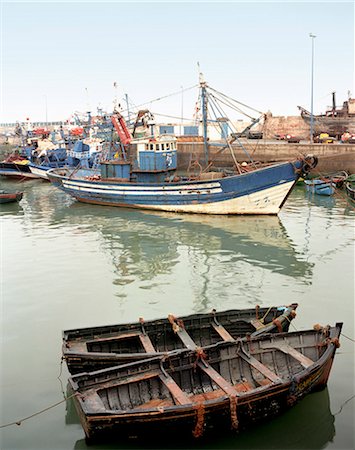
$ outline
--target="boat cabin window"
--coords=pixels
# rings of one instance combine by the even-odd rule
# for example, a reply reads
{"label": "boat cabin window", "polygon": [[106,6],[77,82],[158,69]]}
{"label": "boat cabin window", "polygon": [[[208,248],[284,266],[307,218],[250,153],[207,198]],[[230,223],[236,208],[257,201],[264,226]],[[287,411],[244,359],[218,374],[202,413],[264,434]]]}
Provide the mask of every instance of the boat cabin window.
{"label": "boat cabin window", "polygon": [[170,150],[170,143],[167,143],[166,146],[166,150]]}
{"label": "boat cabin window", "polygon": [[161,150],[164,151],[165,149],[165,145],[163,142],[161,145]]}
{"label": "boat cabin window", "polygon": [[147,142],[145,145],[145,150],[149,150],[149,145]]}
{"label": "boat cabin window", "polygon": [[154,151],[154,144],[149,144],[150,150]]}

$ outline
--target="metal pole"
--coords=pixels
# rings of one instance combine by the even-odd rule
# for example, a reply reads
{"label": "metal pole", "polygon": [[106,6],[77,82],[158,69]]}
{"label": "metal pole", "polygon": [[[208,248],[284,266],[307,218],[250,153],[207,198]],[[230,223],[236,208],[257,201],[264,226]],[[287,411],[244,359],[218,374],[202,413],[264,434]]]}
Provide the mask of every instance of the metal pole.
{"label": "metal pole", "polygon": [[202,113],[203,125],[204,148],[205,154],[205,159],[206,167],[208,164],[209,157],[208,142],[208,130],[207,119],[208,121],[207,114],[207,102],[206,83],[204,82],[200,82],[201,92]]}
{"label": "metal pole", "polygon": [[314,70],[314,40],[317,36],[309,32],[309,35],[312,41],[312,50],[311,69],[311,110],[310,129],[310,142],[312,145],[313,141],[313,119],[314,121],[313,112],[313,90]]}
{"label": "metal pole", "polygon": [[180,136],[184,135],[183,134],[183,99],[184,101],[183,95],[184,89],[183,91],[183,86],[181,86],[181,119],[180,132]]}
{"label": "metal pole", "polygon": [[45,103],[45,120],[47,125],[48,120],[48,116],[47,105],[47,97],[48,96],[44,95]]}
{"label": "metal pole", "polygon": [[125,96],[127,108],[128,119],[128,123],[130,123],[131,119],[130,121],[130,111],[129,106],[128,95],[126,92]]}

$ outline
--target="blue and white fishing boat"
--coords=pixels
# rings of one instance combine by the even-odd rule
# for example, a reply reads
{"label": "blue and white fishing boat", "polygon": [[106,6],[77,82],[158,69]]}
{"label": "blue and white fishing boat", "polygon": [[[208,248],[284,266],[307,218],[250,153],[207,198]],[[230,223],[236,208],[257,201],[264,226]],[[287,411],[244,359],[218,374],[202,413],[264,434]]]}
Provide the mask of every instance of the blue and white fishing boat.
{"label": "blue and white fishing boat", "polygon": [[89,168],[93,166],[93,162],[95,159],[96,153],[90,153],[90,146],[86,144],[82,141],[78,139],[75,143],[73,148],[67,150],[60,148],[48,152],[42,160],[39,159],[33,160],[29,163],[29,168],[32,174],[43,179],[48,180],[47,174],[50,169],[67,167],[70,171],[79,168]]}
{"label": "blue and white fishing boat", "polygon": [[[219,144],[222,149],[229,148],[236,166],[234,174],[202,171],[198,177],[177,176],[177,143],[175,137],[166,135],[144,139],[133,139],[121,113],[114,112],[111,118],[113,124],[120,139],[121,154],[100,163],[100,174],[83,169],[72,171],[68,169],[53,169],[48,172],[48,177],[53,184],[81,202],[95,204],[175,212],[210,214],[265,214],[274,215],[278,214],[299,177],[308,173],[317,163],[317,158],[311,156],[300,158],[292,162],[284,162],[259,168],[252,161],[247,170],[235,160],[231,143],[235,141],[240,142],[235,132],[231,135],[226,145]],[[213,99],[207,92],[207,84],[200,80],[201,100],[205,154],[207,155],[210,144],[207,135],[207,102]],[[207,168],[211,166],[206,155]]]}

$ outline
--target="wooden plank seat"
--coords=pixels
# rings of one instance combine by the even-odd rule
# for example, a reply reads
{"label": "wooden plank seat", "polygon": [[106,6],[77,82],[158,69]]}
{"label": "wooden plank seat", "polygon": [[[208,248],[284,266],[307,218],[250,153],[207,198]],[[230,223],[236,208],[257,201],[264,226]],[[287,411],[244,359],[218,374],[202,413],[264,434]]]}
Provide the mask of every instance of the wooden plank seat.
{"label": "wooden plank seat", "polygon": [[251,355],[246,354],[246,353],[241,351],[240,353],[239,351],[239,356],[250,365],[260,372],[264,377],[268,379],[272,382],[278,383],[282,381],[280,377],[273,372],[267,367]]}
{"label": "wooden plank seat", "polygon": [[176,318],[171,314],[168,314],[168,319],[172,326],[172,328],[175,334],[177,334],[187,349],[191,350],[195,350],[198,346],[196,344],[184,328],[176,322]]}
{"label": "wooden plank seat", "polygon": [[193,402],[192,401],[186,393],[181,390],[181,389],[173,379],[172,377],[171,377],[167,374],[160,374],[159,377],[160,379],[168,389],[177,403],[182,405],[186,404],[190,404]]}
{"label": "wooden plank seat", "polygon": [[235,340],[225,328],[221,325],[213,321],[211,324],[214,329],[224,341],[228,342],[231,341],[235,341]]}
{"label": "wooden plank seat", "polygon": [[148,335],[141,333],[140,332],[139,337],[140,341],[142,344],[144,348],[147,353],[156,353],[156,350],[153,345]]}
{"label": "wooden plank seat", "polygon": [[282,343],[282,344],[273,345],[273,344],[264,345],[263,344],[262,349],[268,350],[271,349],[275,349],[279,350],[284,353],[289,355],[295,359],[305,368],[307,368],[314,364],[314,361],[304,355],[286,343]]}

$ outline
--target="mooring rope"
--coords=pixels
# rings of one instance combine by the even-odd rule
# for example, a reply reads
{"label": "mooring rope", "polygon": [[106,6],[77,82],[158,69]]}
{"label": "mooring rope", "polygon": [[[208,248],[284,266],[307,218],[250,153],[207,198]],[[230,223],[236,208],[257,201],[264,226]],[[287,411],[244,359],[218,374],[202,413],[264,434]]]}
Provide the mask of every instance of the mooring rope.
{"label": "mooring rope", "polygon": [[353,342],[355,342],[355,340],[354,339],[349,337],[342,333],[341,332],[341,336],[342,336]]}
{"label": "mooring rope", "polygon": [[57,378],[60,382],[62,387],[63,398],[64,399],[54,404],[47,407],[42,410],[32,414],[22,419],[9,423],[2,425],[0,425],[0,428],[3,428],[14,425],[21,425],[23,421],[27,420],[49,410],[74,397],[80,394],[76,393],[75,393],[67,397],[65,397],[64,393],[61,379],[64,357],[61,357],[60,366],[60,372]]}
{"label": "mooring rope", "polygon": [[288,316],[282,315],[289,323],[291,325],[292,325],[296,332],[297,331],[298,331],[294,324],[292,323],[294,322],[287,317]]}
{"label": "mooring rope", "polygon": [[353,395],[343,403],[338,411],[339,412],[334,413],[334,416],[340,414],[342,411],[344,406],[348,403],[353,399],[354,399],[355,395]]}
{"label": "mooring rope", "polygon": [[16,421],[1,425],[0,424],[0,428],[4,428],[9,426],[16,425],[20,426],[23,422],[27,420],[43,413],[57,406],[78,395],[79,394],[75,393],[71,395],[58,402],[43,409],[24,418]]}

